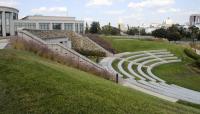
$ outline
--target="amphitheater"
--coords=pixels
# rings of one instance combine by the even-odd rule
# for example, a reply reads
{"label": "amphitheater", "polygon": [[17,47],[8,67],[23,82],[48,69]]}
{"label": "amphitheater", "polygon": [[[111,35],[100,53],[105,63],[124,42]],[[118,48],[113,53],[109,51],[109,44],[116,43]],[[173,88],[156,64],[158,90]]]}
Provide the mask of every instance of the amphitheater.
{"label": "amphitheater", "polygon": [[113,72],[114,73],[119,75],[123,81],[122,84],[129,87],[133,88],[148,94],[173,102],[176,102],[180,100],[183,101],[191,102],[196,104],[200,104],[200,92],[188,89],[172,84],[171,85],[166,83],[166,81],[161,79],[157,76],[152,73],[152,69],[160,65],[164,64],[168,64],[177,62],[181,62],[181,59],[180,59],[173,54],[169,52],[166,50],[153,50],[149,51],[129,52],[114,55],[113,57],[108,57],[103,59],[100,63],[100,65],[104,67],[106,69]]}
{"label": "amphitheater", "polygon": [[[55,31],[57,32],[52,31],[49,33],[48,31],[26,30],[22,30],[17,33],[19,37],[28,41],[32,41],[42,45],[46,45],[50,49],[57,52],[58,54],[72,58],[74,60],[78,61],[78,63],[83,63],[89,68],[95,68],[102,72],[107,71],[113,75],[119,74],[120,78],[119,77],[119,82],[123,85],[154,96],[172,102],[183,101],[192,102],[190,103],[200,104],[200,92],[181,87],[173,84],[169,84],[164,80],[159,78],[159,77],[152,73],[152,69],[160,65],[174,63],[183,61],[177,57],[173,54],[166,50],[154,50],[134,52],[127,52],[114,55],[109,52],[88,38],[87,37],[83,37],[74,33],[74,34],[67,33],[62,31]],[[73,48],[87,49],[85,50],[91,49],[105,52],[108,57],[105,58],[98,64],[92,61],[86,57],[76,52]],[[46,43],[43,39],[50,37],[60,38],[64,37],[69,38],[72,42],[72,49],[65,46],[59,43]],[[5,48],[8,43],[7,39],[0,40],[0,49]]]}

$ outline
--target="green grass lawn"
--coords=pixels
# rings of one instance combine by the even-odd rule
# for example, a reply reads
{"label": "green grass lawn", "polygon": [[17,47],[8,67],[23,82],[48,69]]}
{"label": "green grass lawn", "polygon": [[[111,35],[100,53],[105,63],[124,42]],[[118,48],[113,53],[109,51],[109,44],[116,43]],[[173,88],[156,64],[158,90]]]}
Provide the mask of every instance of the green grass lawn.
{"label": "green grass lawn", "polygon": [[165,80],[166,80],[170,83],[172,84],[176,83],[177,85],[184,86],[188,88],[190,88],[197,91],[200,91],[200,82],[199,84],[200,80],[200,72],[193,69],[191,68],[194,67],[190,65],[186,65],[182,63],[175,63],[173,64],[168,64],[164,65],[154,68],[153,73],[158,76]]}
{"label": "green grass lawn", "polygon": [[175,103],[170,103],[134,90],[123,87],[112,82],[108,81],[87,73],[47,60],[34,55],[34,54],[26,52],[14,50],[0,50],[0,113],[3,114],[199,114],[200,110],[190,107]]}
{"label": "green grass lawn", "polygon": [[171,64],[163,65],[156,67],[153,71],[156,75],[162,79],[166,80],[169,83],[177,84],[178,85],[191,89],[195,90],[200,91],[200,74],[198,70],[193,70],[195,69],[188,64],[192,64],[194,61],[190,58],[184,53],[184,48],[185,50],[186,46],[171,44],[165,41],[151,41],[135,39],[128,39],[120,38],[105,36],[100,36],[105,39],[112,44],[112,45],[119,53],[124,52],[144,51],[145,50],[155,50],[166,49],[174,54],[184,61],[181,63],[176,64],[176,63]]}

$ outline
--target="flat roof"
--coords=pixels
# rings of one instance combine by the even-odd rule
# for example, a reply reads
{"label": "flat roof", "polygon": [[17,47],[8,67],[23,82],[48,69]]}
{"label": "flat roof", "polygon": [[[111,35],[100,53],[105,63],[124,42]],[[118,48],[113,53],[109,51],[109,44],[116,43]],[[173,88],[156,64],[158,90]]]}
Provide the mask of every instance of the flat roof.
{"label": "flat roof", "polygon": [[13,7],[4,6],[0,6],[0,8],[6,8],[15,10],[19,12],[19,10]]}
{"label": "flat roof", "polygon": [[200,14],[193,14],[190,16],[200,16]]}
{"label": "flat roof", "polygon": [[75,18],[76,17],[72,17],[58,16],[39,16],[35,15],[37,16],[27,16],[21,19],[22,20],[48,20],[52,21],[57,20],[63,21],[68,20],[68,21],[73,20],[74,22]]}

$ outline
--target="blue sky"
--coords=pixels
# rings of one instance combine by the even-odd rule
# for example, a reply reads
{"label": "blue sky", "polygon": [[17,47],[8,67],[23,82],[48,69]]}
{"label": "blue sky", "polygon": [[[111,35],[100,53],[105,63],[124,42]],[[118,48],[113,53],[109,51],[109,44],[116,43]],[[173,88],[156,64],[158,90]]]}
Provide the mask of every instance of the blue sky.
{"label": "blue sky", "polygon": [[189,21],[189,16],[194,13],[200,13],[200,9],[199,4],[200,4],[200,0],[0,0],[0,5],[16,7],[20,10],[20,17],[37,14],[43,15],[72,16],[79,18],[77,19],[82,19],[86,21],[90,22],[94,20],[99,21],[102,25],[110,22],[115,25],[120,22],[126,24],[132,25],[133,26],[137,26],[143,24],[158,23],[162,23],[162,21],[169,17],[175,22],[178,23],[183,24]]}

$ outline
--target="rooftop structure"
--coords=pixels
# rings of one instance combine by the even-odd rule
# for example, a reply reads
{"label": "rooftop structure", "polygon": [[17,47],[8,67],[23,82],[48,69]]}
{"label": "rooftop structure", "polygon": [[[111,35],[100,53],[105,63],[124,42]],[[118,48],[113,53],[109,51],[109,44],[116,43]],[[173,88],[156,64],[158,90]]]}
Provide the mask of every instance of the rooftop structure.
{"label": "rooftop structure", "polygon": [[61,20],[59,21],[63,20],[61,21],[67,21],[65,20],[71,21],[75,20],[75,17],[68,17],[54,16],[40,16],[37,15],[33,16],[27,16],[21,19],[24,20],[43,20],[54,21]]}

